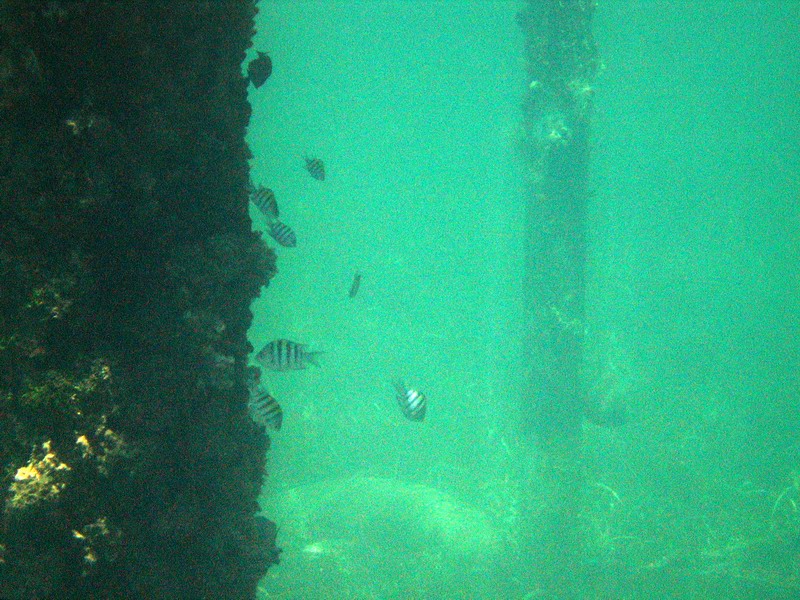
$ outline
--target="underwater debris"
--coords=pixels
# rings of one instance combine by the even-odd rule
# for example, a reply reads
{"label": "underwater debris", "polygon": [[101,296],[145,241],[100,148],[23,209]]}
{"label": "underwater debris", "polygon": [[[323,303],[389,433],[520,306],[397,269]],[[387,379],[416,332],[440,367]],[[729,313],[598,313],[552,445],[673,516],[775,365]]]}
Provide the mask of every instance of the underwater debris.
{"label": "underwater debris", "polygon": [[313,158],[306,156],[304,157],[305,163],[305,168],[314,179],[321,181],[325,181],[325,166],[322,160],[318,158]]}
{"label": "underwater debris", "polygon": [[266,344],[256,356],[257,360],[268,369],[275,371],[303,370],[310,364],[317,366],[316,355],[321,354],[322,351],[311,351],[306,350],[307,346],[287,339],[279,339]]}
{"label": "underwater debris", "polygon": [[256,89],[260,88],[266,81],[272,73],[272,63],[271,59],[266,52],[257,51],[257,58],[251,60],[247,67],[248,77],[249,80]]}

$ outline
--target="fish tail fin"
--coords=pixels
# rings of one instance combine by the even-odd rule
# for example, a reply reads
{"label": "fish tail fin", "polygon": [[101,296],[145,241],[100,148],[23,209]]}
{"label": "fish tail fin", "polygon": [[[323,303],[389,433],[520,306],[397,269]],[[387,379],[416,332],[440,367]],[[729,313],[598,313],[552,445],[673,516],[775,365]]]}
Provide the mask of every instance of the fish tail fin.
{"label": "fish tail fin", "polygon": [[315,367],[319,367],[319,364],[317,360],[317,356],[325,353],[325,351],[318,350],[316,351],[307,352],[305,355],[307,362],[315,366]]}
{"label": "fish tail fin", "polygon": [[406,388],[404,383],[402,379],[398,379],[393,382],[393,386],[398,395],[404,396],[406,392]]}

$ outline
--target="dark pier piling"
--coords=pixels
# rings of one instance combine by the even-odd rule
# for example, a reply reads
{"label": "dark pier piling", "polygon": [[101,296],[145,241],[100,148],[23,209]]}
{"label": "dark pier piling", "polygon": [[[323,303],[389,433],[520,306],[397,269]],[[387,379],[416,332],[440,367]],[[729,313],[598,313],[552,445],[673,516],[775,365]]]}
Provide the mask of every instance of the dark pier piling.
{"label": "dark pier piling", "polygon": [[255,8],[253,0],[127,2],[6,0],[0,3],[0,467],[0,599],[253,599],[257,582],[277,556],[274,524],[254,516],[269,439],[247,416],[245,374],[250,303],[274,272],[274,257],[251,230],[247,204],[248,152],[244,138],[250,110],[241,65],[252,36]]}
{"label": "dark pier piling", "polygon": [[594,0],[532,0],[517,17],[525,35],[529,84],[524,104],[524,151],[529,171],[527,293],[526,307],[529,336],[526,345],[530,404],[526,407],[536,443],[531,452],[531,479],[536,481],[536,508],[532,500],[528,521],[533,584],[551,598],[589,597],[593,579],[581,520],[586,484],[582,458],[582,422],[591,413],[582,385],[586,248],[587,171],[590,152],[590,123],[593,95],[592,84],[599,65],[591,28]]}

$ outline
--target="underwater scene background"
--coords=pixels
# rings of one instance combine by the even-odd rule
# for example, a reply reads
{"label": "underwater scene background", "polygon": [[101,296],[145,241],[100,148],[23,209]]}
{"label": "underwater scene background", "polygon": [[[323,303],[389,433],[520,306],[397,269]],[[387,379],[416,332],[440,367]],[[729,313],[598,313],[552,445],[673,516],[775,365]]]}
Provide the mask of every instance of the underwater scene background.
{"label": "underwater scene background", "polygon": [[[250,91],[253,114],[248,135],[253,183],[274,189],[283,221],[297,233],[297,247],[278,247],[278,274],[255,303],[250,339],[256,351],[272,340],[289,338],[319,352],[317,368],[261,374],[283,411],[283,428],[273,434],[261,507],[277,524],[282,563],[269,571],[258,592],[268,598],[792,598],[800,587],[800,442],[798,438],[798,325],[800,62],[798,4],[782,2],[604,2],[595,10],[594,33],[604,67],[593,85],[594,108],[587,229],[588,255],[584,341],[586,390],[628,414],[625,424],[607,428],[586,422],[582,441],[587,493],[574,500],[587,541],[575,584],[561,593],[538,585],[526,530],[547,508],[536,469],[541,457],[529,423],[534,394],[527,384],[524,346],[527,254],[528,167],[522,152],[522,99],[528,89],[518,2],[323,2],[261,1],[254,48],[268,51],[275,67],[266,85]],[[428,398],[426,420],[412,423],[398,409],[393,385],[400,380]],[[326,180],[310,178],[303,157],[324,159]],[[268,231],[263,213],[251,205],[254,228]],[[349,295],[355,273],[362,274],[357,295]]]}

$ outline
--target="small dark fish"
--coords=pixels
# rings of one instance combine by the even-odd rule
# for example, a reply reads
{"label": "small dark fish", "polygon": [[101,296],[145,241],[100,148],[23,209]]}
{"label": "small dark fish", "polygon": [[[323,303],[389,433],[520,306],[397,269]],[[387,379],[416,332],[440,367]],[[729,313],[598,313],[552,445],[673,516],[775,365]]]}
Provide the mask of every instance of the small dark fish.
{"label": "small dark fish", "polygon": [[250,197],[250,201],[269,219],[277,219],[279,216],[279,210],[274,192],[269,188],[260,186],[252,191]]}
{"label": "small dark fish", "polygon": [[416,390],[407,388],[402,382],[397,382],[395,386],[397,402],[404,416],[409,420],[419,422],[424,420],[427,406],[427,399],[424,394]]}
{"label": "small dark fish", "polygon": [[270,225],[269,233],[281,246],[288,247],[295,247],[297,242],[296,236],[293,230],[287,225],[276,219]]}
{"label": "small dark fish", "polygon": [[305,160],[306,164],[305,167],[312,177],[320,181],[325,181],[325,168],[324,164],[322,160],[317,158],[311,158],[306,155]]}
{"label": "small dark fish", "polygon": [[360,288],[361,278],[362,277],[360,273],[356,272],[353,279],[349,293],[349,298],[354,298],[358,292],[359,288]]}
{"label": "small dark fish", "polygon": [[306,349],[306,345],[283,339],[278,339],[265,345],[263,349],[257,354],[256,359],[266,368],[275,371],[284,371],[305,369],[309,363],[310,364],[317,366],[316,355],[320,354],[320,351],[311,352]]}
{"label": "small dark fish", "polygon": [[249,62],[247,69],[248,77],[250,81],[256,89],[263,85],[272,73],[272,62],[267,53],[258,51],[258,56]]}
{"label": "small dark fish", "polygon": [[276,399],[271,395],[263,385],[257,384],[251,391],[248,406],[251,416],[255,422],[267,427],[277,430],[281,428],[283,416],[283,411]]}

